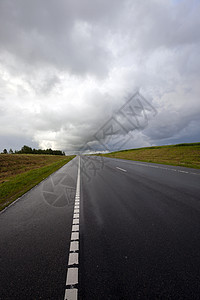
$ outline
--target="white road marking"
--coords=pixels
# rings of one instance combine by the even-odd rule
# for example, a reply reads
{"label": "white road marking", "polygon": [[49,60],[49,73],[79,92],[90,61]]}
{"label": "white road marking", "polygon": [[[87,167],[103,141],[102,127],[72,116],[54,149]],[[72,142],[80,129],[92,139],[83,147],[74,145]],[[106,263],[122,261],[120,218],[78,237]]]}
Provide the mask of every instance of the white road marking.
{"label": "white road marking", "polygon": [[73,219],[73,225],[79,224],[79,219],[77,218],[75,219]]}
{"label": "white road marking", "polygon": [[72,232],[77,231],[79,231],[79,225],[73,225],[72,228]]}
{"label": "white road marking", "polygon": [[76,264],[78,264],[78,253],[70,253],[69,255],[68,266]]}
{"label": "white road marking", "polygon": [[[161,169],[171,171],[182,173],[190,174],[195,175],[199,175],[200,177],[200,173],[191,172],[189,171],[185,171],[177,169],[170,168],[157,166],[143,163],[137,163],[132,161],[122,161],[125,163],[126,163],[130,164],[130,163],[131,162],[131,164],[139,165],[139,166],[143,166],[153,168]],[[118,168],[120,167],[115,167]]]}
{"label": "white road marking", "polygon": [[78,240],[79,238],[79,232],[72,232],[71,236],[71,240]]}
{"label": "white road marking", "polygon": [[124,172],[126,172],[128,171],[119,167],[115,167],[118,169]]}
{"label": "white road marking", "polygon": [[73,251],[78,251],[79,249],[79,242],[77,241],[72,241],[70,245],[70,251],[75,252]]}
{"label": "white road marking", "polygon": [[66,284],[69,285],[74,285],[78,284],[78,268],[68,268],[67,279],[67,280]]}
{"label": "white road marking", "polygon": [[73,220],[71,237],[70,250],[68,261],[68,266],[66,284],[66,288],[65,293],[64,300],[77,300],[78,298],[78,291],[77,287],[78,281],[78,272],[79,252],[78,254],[79,248],[79,211],[80,189],[80,156],[79,158],[78,172],[77,181],[76,192],[74,209]]}
{"label": "white road marking", "polygon": [[68,300],[73,300],[78,298],[78,290],[76,289],[66,289],[65,296],[65,298],[63,299]]}

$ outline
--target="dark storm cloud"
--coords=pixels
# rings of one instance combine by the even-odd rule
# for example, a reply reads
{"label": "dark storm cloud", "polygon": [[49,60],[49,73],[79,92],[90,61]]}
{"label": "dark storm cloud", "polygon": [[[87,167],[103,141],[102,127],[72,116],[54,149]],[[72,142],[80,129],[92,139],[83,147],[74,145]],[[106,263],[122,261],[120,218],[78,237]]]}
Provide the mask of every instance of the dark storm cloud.
{"label": "dark storm cloud", "polygon": [[37,68],[47,65],[51,65],[62,70],[66,70],[76,74],[92,73],[93,74],[103,76],[108,70],[112,57],[109,51],[104,45],[104,41],[102,36],[98,36],[98,26],[101,26],[101,22],[108,22],[115,13],[119,13],[120,6],[122,6],[121,1],[104,1],[98,2],[94,1],[54,1],[50,0],[42,1],[28,1],[24,0],[18,1],[12,1],[2,0],[0,3],[0,10],[1,14],[0,23],[0,50],[9,52],[22,61]]}
{"label": "dark storm cloud", "polygon": [[[143,130],[131,129],[127,121],[123,123],[128,133],[132,132],[132,142],[128,140],[127,147],[163,143],[176,137],[180,141],[182,136],[185,142],[192,136],[198,137],[195,127],[200,111],[199,99],[200,91],[199,85],[200,75],[200,2],[196,0],[167,1],[163,0],[124,0],[98,1],[88,0],[60,1],[50,0],[0,0],[0,121],[1,135],[18,139],[19,131],[25,137],[24,141],[34,141],[41,147],[49,147],[73,150],[88,142],[97,150],[99,141],[95,137],[98,131],[120,108],[137,88],[156,109],[157,113]],[[21,134],[19,140],[22,144]]]}

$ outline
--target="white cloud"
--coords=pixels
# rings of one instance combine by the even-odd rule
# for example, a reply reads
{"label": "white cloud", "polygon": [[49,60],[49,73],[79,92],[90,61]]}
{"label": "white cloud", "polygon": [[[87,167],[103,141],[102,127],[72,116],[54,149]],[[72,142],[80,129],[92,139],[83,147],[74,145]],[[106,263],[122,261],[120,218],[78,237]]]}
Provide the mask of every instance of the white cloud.
{"label": "white cloud", "polygon": [[1,0],[0,5],[0,122],[1,148],[20,147],[23,142],[45,148],[50,147],[65,150],[75,150],[88,141],[95,147],[94,134],[121,106],[136,88],[140,88],[141,93],[156,107],[158,113],[143,132],[133,132],[134,138],[128,142],[127,147],[144,146],[172,141],[191,141],[192,135],[196,141],[200,138],[195,127],[200,111],[199,99],[200,59],[200,18],[199,20],[200,4],[198,0],[167,1],[161,0],[107,1],[77,0],[72,2],[62,0],[58,2],[54,1]]}

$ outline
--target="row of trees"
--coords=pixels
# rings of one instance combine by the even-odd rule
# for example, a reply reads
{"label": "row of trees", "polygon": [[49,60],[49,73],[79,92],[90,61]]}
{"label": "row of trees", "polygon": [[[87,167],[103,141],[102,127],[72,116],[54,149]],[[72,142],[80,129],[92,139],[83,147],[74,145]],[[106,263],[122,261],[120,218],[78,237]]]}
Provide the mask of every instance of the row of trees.
{"label": "row of trees", "polygon": [[5,148],[2,153],[3,154],[9,154],[7,153],[12,154],[41,154],[58,155],[65,155],[65,153],[60,150],[53,150],[50,148],[45,150],[39,149],[34,149],[36,148],[32,149],[31,147],[25,145],[20,149],[22,150],[16,151],[18,150],[12,151],[14,150],[10,149],[9,152]]}
{"label": "row of trees", "polygon": [[7,149],[4,149],[2,153],[0,154],[9,154],[7,153],[12,154],[14,153],[12,149],[10,149],[8,153]]}

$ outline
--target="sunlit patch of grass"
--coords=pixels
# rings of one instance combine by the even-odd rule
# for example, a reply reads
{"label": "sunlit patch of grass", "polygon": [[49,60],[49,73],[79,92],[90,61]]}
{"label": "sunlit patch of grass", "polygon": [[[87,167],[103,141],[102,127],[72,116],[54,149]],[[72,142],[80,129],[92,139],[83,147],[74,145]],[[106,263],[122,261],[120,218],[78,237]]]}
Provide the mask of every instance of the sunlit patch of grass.
{"label": "sunlit patch of grass", "polygon": [[165,146],[158,146],[143,148],[126,150],[105,154],[105,156],[110,157],[138,161],[149,162],[179,166],[186,167],[195,168],[200,169],[200,143],[190,143],[186,144],[182,144]]}

